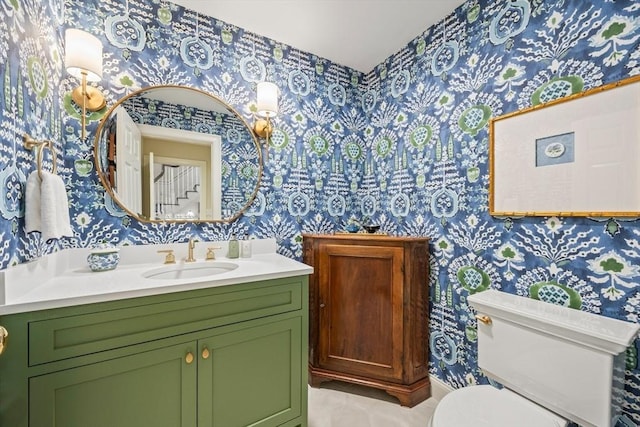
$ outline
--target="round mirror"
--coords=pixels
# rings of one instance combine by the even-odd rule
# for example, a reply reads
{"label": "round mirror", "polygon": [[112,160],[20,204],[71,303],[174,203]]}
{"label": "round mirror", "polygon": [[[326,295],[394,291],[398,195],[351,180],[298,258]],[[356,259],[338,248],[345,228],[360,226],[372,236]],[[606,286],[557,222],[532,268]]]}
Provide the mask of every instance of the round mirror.
{"label": "round mirror", "polygon": [[258,191],[262,169],[262,154],[257,140],[246,122],[233,108],[214,96],[196,89],[180,86],[164,85],[141,89],[119,100],[106,114],[99,125],[95,141],[96,168],[103,184],[111,197],[126,212],[141,221],[232,221],[248,208]]}

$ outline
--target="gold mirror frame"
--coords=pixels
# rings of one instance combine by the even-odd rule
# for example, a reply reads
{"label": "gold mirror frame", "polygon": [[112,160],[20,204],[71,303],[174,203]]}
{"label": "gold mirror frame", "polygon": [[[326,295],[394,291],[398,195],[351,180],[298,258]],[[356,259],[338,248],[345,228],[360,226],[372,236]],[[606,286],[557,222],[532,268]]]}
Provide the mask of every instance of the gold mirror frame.
{"label": "gold mirror frame", "polygon": [[[130,216],[145,223],[229,223],[234,221],[247,211],[255,199],[259,190],[263,171],[263,164],[262,151],[258,140],[247,121],[232,107],[217,96],[199,89],[187,86],[167,84],[145,87],[129,94],[118,100],[103,116],[96,131],[94,142],[94,159],[97,173],[102,185],[114,202],[125,212]],[[188,218],[156,219],[147,218],[134,212],[120,200],[110,183],[108,176],[103,167],[101,148],[100,146],[106,126],[112,118],[115,119],[114,111],[132,98],[146,93],[155,89],[180,89],[190,91],[211,98],[211,102],[217,102],[229,113],[236,117],[250,135],[257,153],[257,168],[256,185],[244,206],[234,213],[219,219],[192,219]]]}
{"label": "gold mirror frame", "polygon": [[[491,216],[514,217],[528,216],[595,217],[640,217],[640,182],[638,178],[640,167],[640,102],[640,75],[490,119],[489,127],[489,212]],[[553,84],[567,85],[578,82],[574,76],[555,78],[547,83],[538,92]]]}

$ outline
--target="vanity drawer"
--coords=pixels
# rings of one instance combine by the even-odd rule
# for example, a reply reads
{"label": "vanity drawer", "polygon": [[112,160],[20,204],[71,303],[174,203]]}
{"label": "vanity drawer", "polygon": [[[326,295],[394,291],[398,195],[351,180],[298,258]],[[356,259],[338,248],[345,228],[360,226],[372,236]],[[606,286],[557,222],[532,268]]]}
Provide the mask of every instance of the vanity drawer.
{"label": "vanity drawer", "polygon": [[265,282],[261,286],[248,289],[224,292],[219,288],[211,288],[211,294],[195,291],[174,294],[174,300],[165,298],[160,302],[153,298],[140,298],[137,305],[100,311],[100,305],[95,312],[74,315],[63,310],[59,316],[45,320],[31,321],[28,325],[28,344],[29,366],[37,365],[155,340],[219,326],[301,309],[303,305],[302,296],[302,282],[299,277]]}

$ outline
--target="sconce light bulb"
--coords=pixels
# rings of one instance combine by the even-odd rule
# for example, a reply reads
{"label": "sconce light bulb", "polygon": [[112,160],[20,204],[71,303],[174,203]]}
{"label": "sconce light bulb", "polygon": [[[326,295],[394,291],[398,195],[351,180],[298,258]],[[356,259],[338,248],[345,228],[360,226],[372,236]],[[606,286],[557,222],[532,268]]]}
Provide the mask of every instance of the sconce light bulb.
{"label": "sconce light bulb", "polygon": [[103,46],[100,40],[91,34],[81,30],[72,28],[65,31],[65,67],[68,73],[81,80],[81,86],[74,89],[71,96],[74,102],[82,108],[81,117],[82,134],[81,137],[84,141],[86,137],[86,111],[97,111],[105,107],[106,103],[104,96],[99,89],[91,86],[87,86],[87,81],[98,81],[102,79],[103,66],[102,61]]}
{"label": "sconce light bulb", "polygon": [[94,82],[102,79],[103,67],[102,59],[103,53],[103,47],[101,42],[98,38],[87,32],[77,29],[72,28],[65,31],[65,67],[67,72],[78,79],[82,79],[82,74],[85,72],[87,81]]}
{"label": "sconce light bulb", "polygon": [[278,112],[278,88],[274,83],[268,82],[262,82],[257,85],[257,115],[264,118],[271,118],[276,116]]}

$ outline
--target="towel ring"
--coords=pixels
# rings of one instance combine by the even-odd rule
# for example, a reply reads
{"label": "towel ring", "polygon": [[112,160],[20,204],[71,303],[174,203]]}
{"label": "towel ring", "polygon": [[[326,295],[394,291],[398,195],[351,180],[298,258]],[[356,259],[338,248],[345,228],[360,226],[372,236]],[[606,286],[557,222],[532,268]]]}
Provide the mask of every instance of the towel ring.
{"label": "towel ring", "polygon": [[52,158],[52,173],[56,175],[57,167],[57,154],[53,144],[50,140],[37,141],[27,134],[24,134],[23,139],[25,148],[29,150],[37,149],[36,159],[38,175],[41,181],[42,179],[42,163],[44,155],[43,151],[46,147],[50,151]]}

